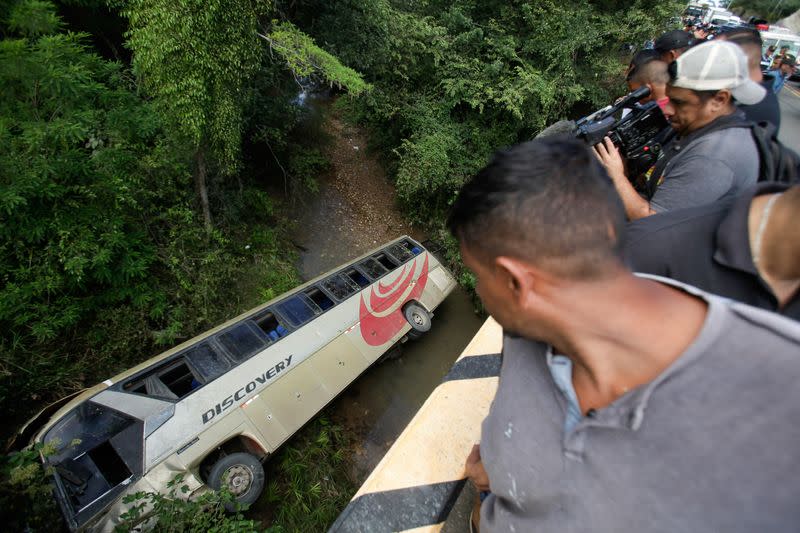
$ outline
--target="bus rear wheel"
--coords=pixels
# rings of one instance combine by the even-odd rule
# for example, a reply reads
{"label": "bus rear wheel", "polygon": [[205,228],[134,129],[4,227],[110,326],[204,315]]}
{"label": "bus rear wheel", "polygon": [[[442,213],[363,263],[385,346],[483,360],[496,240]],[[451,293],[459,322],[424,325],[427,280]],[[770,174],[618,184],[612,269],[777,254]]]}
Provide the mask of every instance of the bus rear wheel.
{"label": "bus rear wheel", "polygon": [[409,338],[417,338],[431,329],[431,315],[421,305],[414,303],[409,303],[404,307],[403,312],[405,318],[412,328],[409,334]]}
{"label": "bus rear wheel", "polygon": [[[255,502],[260,496],[265,484],[265,475],[263,466],[259,460],[249,453],[239,452],[221,457],[212,467],[209,474],[209,486],[215,490],[220,490],[224,485],[235,498],[236,502],[242,505],[249,505]],[[233,502],[226,504],[226,509],[231,512],[236,510]]]}

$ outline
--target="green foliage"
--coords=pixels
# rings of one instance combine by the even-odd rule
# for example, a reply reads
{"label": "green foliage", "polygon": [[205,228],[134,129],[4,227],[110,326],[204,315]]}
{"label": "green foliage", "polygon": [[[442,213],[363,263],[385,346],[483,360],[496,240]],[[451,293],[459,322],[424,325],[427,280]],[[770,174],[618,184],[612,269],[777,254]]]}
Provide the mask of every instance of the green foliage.
{"label": "green foliage", "polygon": [[48,455],[54,452],[53,447],[38,446],[0,456],[0,515],[3,521],[3,526],[6,531],[41,530],[51,527],[53,516],[57,516],[58,512],[51,491],[48,475],[39,459],[40,455]]}
{"label": "green foliage", "polygon": [[758,16],[773,22],[788,16],[800,9],[800,0],[783,0],[779,2],[772,0],[734,0],[729,8],[734,12],[747,16]]}
{"label": "green foliage", "polygon": [[273,26],[267,38],[271,48],[285,60],[287,68],[298,78],[306,78],[315,75],[328,82],[331,86],[335,85],[340,88],[347,88],[351,95],[357,95],[371,88],[356,71],[340,63],[338,59],[315,44],[312,38],[299,30],[289,22],[273,21]]}
{"label": "green foliage", "polygon": [[274,507],[274,514],[269,531],[284,532],[324,531],[330,526],[355,492],[355,488],[344,472],[345,451],[350,443],[341,427],[330,423],[324,414],[313,421],[294,437],[291,442],[269,461],[267,502]]}
{"label": "green foliage", "polygon": [[575,116],[601,106],[623,92],[621,73],[628,59],[618,52],[625,43],[639,43],[658,34],[680,9],[681,3],[651,0],[576,2],[541,1],[477,2],[470,0],[407,2],[396,0],[341,0],[310,5],[296,16],[299,24],[341,60],[359,70],[374,88],[364,97],[350,102],[352,114],[373,127],[375,143],[386,153],[397,180],[398,193],[415,219],[436,228],[462,183],[486,162],[495,149],[530,138],[547,124],[567,116]]}
{"label": "green foliage", "polygon": [[8,19],[8,28],[15,33],[28,37],[53,33],[58,30],[60,23],[55,11],[55,7],[51,2],[39,0],[22,0],[12,6]]}
{"label": "green foliage", "polygon": [[211,531],[218,533],[238,533],[258,530],[253,520],[246,520],[240,510],[232,514],[226,513],[225,506],[233,503],[236,499],[225,487],[219,492],[209,491],[192,500],[182,496],[189,492],[189,487],[183,483],[183,476],[179,475],[167,483],[168,494],[163,494],[156,492],[140,492],[123,497],[123,502],[131,506],[129,510],[121,516],[123,522],[114,529],[120,533],[132,531],[146,523],[147,529],[159,533],[205,533]]}
{"label": "green foliage", "polygon": [[261,46],[256,35],[258,16],[269,10],[269,2],[256,0],[210,1],[186,0],[127,0],[122,13],[129,20],[128,45],[134,52],[134,70],[148,93],[152,95],[175,135],[191,147],[208,146],[212,149],[217,169],[224,174],[231,174],[237,169],[240,155],[244,88],[258,64]]}
{"label": "green foliage", "polygon": [[119,66],[104,61],[86,50],[78,34],[57,34],[32,41],[8,40],[0,41],[0,174],[0,209],[6,222],[0,226],[0,268],[5,282],[0,290],[0,322],[17,334],[17,341],[48,341],[77,324],[88,313],[100,306],[129,300],[136,294],[139,300],[153,297],[147,274],[155,256],[146,234],[142,232],[134,214],[139,206],[136,192],[143,184],[149,169],[140,164],[157,129],[155,111],[129,91]]}

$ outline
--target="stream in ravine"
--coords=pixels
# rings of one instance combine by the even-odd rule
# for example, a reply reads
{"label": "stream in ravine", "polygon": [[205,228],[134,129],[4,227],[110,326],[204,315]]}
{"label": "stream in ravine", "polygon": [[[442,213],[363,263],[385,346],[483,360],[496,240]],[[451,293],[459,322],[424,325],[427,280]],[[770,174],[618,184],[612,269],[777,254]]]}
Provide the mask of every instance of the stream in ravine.
{"label": "stream in ravine", "polygon": [[[300,249],[298,267],[304,279],[310,279],[394,238],[406,234],[423,241],[425,236],[409,225],[395,204],[395,193],[376,157],[368,153],[365,132],[347,124],[330,110],[323,127],[331,140],[324,151],[331,162],[331,169],[319,179],[319,191],[295,210],[297,223],[293,239]],[[357,484],[363,482],[448,370],[483,322],[475,313],[469,295],[458,287],[435,311],[432,330],[420,339],[404,343],[401,357],[371,367],[335,401],[332,407],[332,417],[356,438],[350,463],[351,476]],[[310,104],[326,108],[327,101]]]}

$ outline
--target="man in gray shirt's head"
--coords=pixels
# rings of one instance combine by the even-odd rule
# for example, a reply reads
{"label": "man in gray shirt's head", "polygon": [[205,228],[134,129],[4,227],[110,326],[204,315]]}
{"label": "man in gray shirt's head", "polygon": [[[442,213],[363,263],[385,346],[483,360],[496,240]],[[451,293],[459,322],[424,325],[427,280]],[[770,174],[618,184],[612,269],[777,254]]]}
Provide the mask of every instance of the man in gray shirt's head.
{"label": "man in gray shirt's head", "polygon": [[483,424],[480,448],[467,461],[467,473],[480,488],[492,490],[480,509],[482,531],[550,532],[591,531],[737,532],[792,531],[800,524],[800,479],[797,475],[795,451],[800,434],[800,324],[774,314],[732,302],[667,279],[635,276],[625,268],[619,254],[625,215],[614,187],[601,166],[580,141],[556,137],[532,141],[501,152],[461,190],[447,222],[460,244],[464,263],[475,275],[477,291],[487,309],[506,331],[499,387],[490,413]]}
{"label": "man in gray shirt's head", "polygon": [[662,212],[702,205],[739,194],[756,183],[759,170],[758,151],[747,124],[744,113],[736,107],[736,103],[750,105],[760,102],[766,94],[765,88],[750,79],[747,58],[737,44],[721,41],[709,41],[689,49],[670,65],[667,92],[669,99],[663,110],[678,135],[665,147],[647,179],[652,194],[646,198],[640,195],[630,183],[618,151],[609,138],[595,147],[596,153],[608,172],[623,201],[628,218],[634,220]]}

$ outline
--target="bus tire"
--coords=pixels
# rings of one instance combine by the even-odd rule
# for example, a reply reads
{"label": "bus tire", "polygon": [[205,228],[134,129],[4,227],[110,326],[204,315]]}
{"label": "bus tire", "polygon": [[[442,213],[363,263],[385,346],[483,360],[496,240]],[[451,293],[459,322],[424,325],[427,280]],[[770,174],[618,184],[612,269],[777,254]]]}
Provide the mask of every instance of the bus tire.
{"label": "bus tire", "polygon": [[[262,493],[265,483],[265,475],[263,466],[259,460],[249,453],[238,452],[221,457],[210,469],[208,485],[217,492],[224,484],[234,496],[240,505],[249,505],[255,502]],[[225,503],[226,508],[230,513],[236,510],[235,502]]]}
{"label": "bus tire", "polygon": [[405,306],[403,310],[403,313],[406,320],[410,325],[412,329],[409,333],[415,333],[418,335],[409,335],[410,338],[415,338],[423,333],[425,333],[431,329],[431,317],[427,310],[418,304],[412,302]]}

